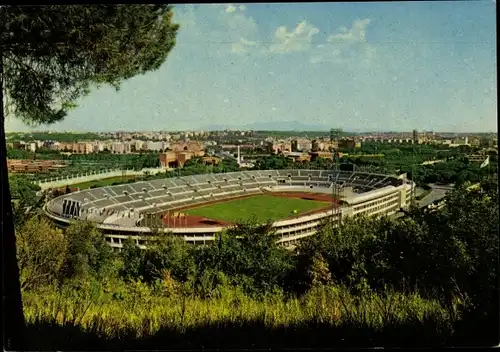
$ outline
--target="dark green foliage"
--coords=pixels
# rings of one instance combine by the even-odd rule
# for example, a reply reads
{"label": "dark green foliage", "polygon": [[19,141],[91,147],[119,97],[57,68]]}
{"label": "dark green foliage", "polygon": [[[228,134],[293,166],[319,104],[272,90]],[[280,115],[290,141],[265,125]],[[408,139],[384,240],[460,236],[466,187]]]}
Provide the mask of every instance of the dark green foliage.
{"label": "dark green foliage", "polygon": [[38,197],[36,192],[40,191],[40,187],[36,184],[29,181],[27,177],[23,175],[9,175],[9,180],[12,202],[12,212],[15,229],[19,229],[28,219],[41,212],[40,209],[46,200],[45,193]]}
{"label": "dark green foliage", "polygon": [[[459,185],[465,182],[478,182],[483,177],[490,174],[490,168],[480,168],[478,164],[470,163],[466,157],[467,153],[474,152],[473,148],[453,148],[449,150],[443,150],[444,146],[434,145],[392,144],[371,143],[362,143],[362,148],[337,151],[349,153],[341,158],[339,166],[341,170],[348,171],[364,170],[373,172],[392,173],[407,173],[408,178],[417,182],[417,184],[425,188],[428,183],[438,183],[445,184],[454,183]],[[294,162],[290,159],[280,155],[258,158],[254,170],[295,168],[300,169],[331,169],[335,165],[327,158],[316,158],[309,162]],[[490,156],[491,170],[497,170],[497,159]],[[424,162],[430,160],[445,160],[445,162],[425,165],[420,165]]]}
{"label": "dark green foliage", "polygon": [[16,149],[8,148],[7,151],[7,158],[10,159],[34,159],[34,158],[33,154],[26,150],[22,149]]}
{"label": "dark green foliage", "polygon": [[11,193],[12,199],[16,199],[20,200],[24,203],[30,205],[36,200],[36,192],[41,190],[40,186],[30,181],[26,176],[20,175],[9,175],[9,182]]}
{"label": "dark green foliage", "polygon": [[[95,133],[87,132],[89,133],[59,133],[55,132],[47,133],[40,132],[20,133],[15,133],[6,133],[6,139],[10,142],[22,141],[30,140],[51,141],[55,141],[68,143],[75,142],[80,142],[84,140],[105,140],[109,138],[101,136]],[[55,151],[47,150],[40,150],[40,153],[52,153]]]}
{"label": "dark green foliage", "polygon": [[3,29],[1,33],[2,53],[4,60],[4,81],[11,113],[29,123],[51,123],[63,119],[68,108],[74,107],[77,98],[88,93],[90,86],[106,83],[118,87],[121,82],[138,74],[142,74],[159,68],[175,44],[175,38],[178,26],[171,23],[172,13],[169,5],[122,5],[24,6],[2,6],[0,13]]}
{"label": "dark green foliage", "polygon": [[247,293],[256,294],[263,294],[284,286],[286,277],[293,267],[291,253],[276,244],[277,237],[268,225],[258,225],[251,222],[238,225],[218,235],[214,243],[208,246],[198,250],[197,260],[199,272],[209,268],[217,272],[222,272],[229,278],[230,282],[243,288]]}
{"label": "dark green foliage", "polygon": [[66,231],[66,235],[68,239],[68,255],[65,265],[65,278],[80,278],[84,279],[88,277],[93,277],[101,279],[111,276],[113,269],[113,259],[114,255],[110,246],[107,244],[103,235],[95,226],[89,223],[73,223]]}
{"label": "dark green foliage", "polygon": [[472,304],[484,313],[495,304],[498,293],[497,283],[498,277],[498,214],[497,191],[493,180],[486,180],[478,190],[468,190],[461,186],[446,197],[446,205],[443,209],[432,212],[417,209],[409,210],[410,217],[397,220],[391,220],[387,218],[360,218],[348,219],[339,230],[325,227],[319,235],[305,239],[298,248],[296,286],[303,291],[312,286],[312,278],[305,273],[312,267],[313,259],[320,256],[327,261],[334,283],[346,285],[352,289],[356,290],[368,287],[374,290],[381,290],[388,286],[400,291],[416,291],[425,297],[438,299],[444,304],[450,304],[453,298],[458,296]]}
{"label": "dark green foliage", "polygon": [[270,157],[258,158],[255,167],[255,169],[259,170],[276,169],[283,169],[291,167],[294,164],[292,160],[288,158],[281,156],[268,156]]}
{"label": "dark green foliage", "polygon": [[144,251],[139,248],[135,243],[133,239],[129,237],[124,241],[120,256],[123,262],[123,267],[121,273],[122,277],[126,279],[140,279],[141,272],[144,261]]}
{"label": "dark green foliage", "polygon": [[182,239],[166,234],[161,234],[156,242],[145,250],[143,260],[142,275],[147,282],[152,282],[163,277],[165,271],[169,272],[175,280],[185,282],[192,278],[195,270],[195,264],[193,256],[191,255],[192,247]]}
{"label": "dark green foliage", "polygon": [[[0,114],[2,154],[7,155],[4,126],[6,116],[12,115],[31,125],[60,121],[66,116],[68,109],[76,106],[77,99],[88,93],[90,88],[105,83],[118,87],[123,80],[159,68],[175,44],[178,25],[171,23],[172,13],[170,6],[162,4],[158,5],[116,5],[30,6],[8,5],[0,7],[1,28],[0,33],[0,101],[4,102]],[[22,334],[23,317],[19,283],[19,276],[15,257],[16,249],[15,237],[8,185],[4,182],[2,197],[6,225],[2,237],[5,276],[4,297],[11,323],[4,337],[10,350]],[[2,169],[2,179],[8,179],[5,160]]]}

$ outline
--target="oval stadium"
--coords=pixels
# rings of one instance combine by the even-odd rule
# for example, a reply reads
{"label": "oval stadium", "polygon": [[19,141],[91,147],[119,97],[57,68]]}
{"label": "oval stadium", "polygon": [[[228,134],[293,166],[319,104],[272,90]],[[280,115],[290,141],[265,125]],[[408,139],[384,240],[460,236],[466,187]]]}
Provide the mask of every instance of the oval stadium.
{"label": "oval stadium", "polygon": [[412,186],[405,175],[398,176],[358,172],[323,170],[266,170],[213,174],[207,174],[160,179],[91,189],[72,193],[53,199],[43,206],[46,214],[57,226],[66,227],[73,220],[85,220],[93,222],[105,234],[106,240],[113,248],[120,249],[125,238],[132,237],[141,248],[145,248],[151,235],[157,231],[164,231],[183,238],[187,242],[199,245],[213,241],[216,233],[240,221],[251,219],[263,223],[270,220],[278,235],[278,244],[285,246],[293,246],[302,238],[313,235],[324,219],[332,220],[337,224],[345,217],[361,214],[369,215],[394,214],[402,208],[409,206]]}

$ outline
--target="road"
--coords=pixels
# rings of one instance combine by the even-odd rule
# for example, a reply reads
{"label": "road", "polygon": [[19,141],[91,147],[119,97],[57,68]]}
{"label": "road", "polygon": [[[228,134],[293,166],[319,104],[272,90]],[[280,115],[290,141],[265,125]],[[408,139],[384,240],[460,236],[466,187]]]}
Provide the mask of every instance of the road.
{"label": "road", "polygon": [[[419,201],[416,201],[416,205],[421,208],[428,206],[436,201],[444,198],[447,192],[452,191],[454,184],[447,185],[443,185],[429,184],[431,188],[431,192]],[[405,215],[401,212],[398,212],[392,216],[395,218],[399,218]]]}
{"label": "road", "polygon": [[441,199],[445,197],[446,193],[453,189],[453,185],[442,185],[430,184],[431,189],[430,193],[420,200],[416,201],[417,206],[420,207],[424,207],[429,205],[436,201]]}

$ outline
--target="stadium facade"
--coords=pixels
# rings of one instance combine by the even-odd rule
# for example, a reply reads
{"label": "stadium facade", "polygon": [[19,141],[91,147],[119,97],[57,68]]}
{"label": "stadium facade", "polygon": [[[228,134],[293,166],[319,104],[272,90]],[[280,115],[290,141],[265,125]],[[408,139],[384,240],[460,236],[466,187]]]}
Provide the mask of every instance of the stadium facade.
{"label": "stadium facade", "polygon": [[93,222],[105,235],[107,242],[114,248],[121,248],[126,238],[132,237],[140,247],[144,248],[152,237],[153,231],[169,232],[193,244],[205,244],[214,240],[216,233],[223,230],[224,226],[182,226],[182,221],[172,228],[157,220],[167,212],[173,212],[177,209],[248,195],[255,195],[272,192],[287,192],[332,193],[337,192],[342,202],[336,205],[315,213],[277,221],[272,224],[279,236],[279,243],[286,246],[295,245],[298,240],[314,234],[323,221],[329,220],[337,224],[344,218],[361,214],[370,215],[391,215],[410,205],[412,187],[412,183],[406,179],[406,175],[397,176],[356,172],[321,170],[259,170],[217,174],[207,174],[160,179],[79,191],[58,197],[48,202],[44,208],[46,215],[57,225],[63,227],[68,226],[71,221],[84,220]]}

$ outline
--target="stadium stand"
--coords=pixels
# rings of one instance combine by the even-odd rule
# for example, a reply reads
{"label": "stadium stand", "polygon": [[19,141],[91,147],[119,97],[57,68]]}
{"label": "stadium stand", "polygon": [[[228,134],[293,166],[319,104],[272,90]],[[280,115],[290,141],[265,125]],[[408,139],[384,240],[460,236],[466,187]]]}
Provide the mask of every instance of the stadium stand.
{"label": "stadium stand", "polygon": [[[153,214],[157,216],[167,211],[215,200],[222,200],[232,197],[293,188],[298,191],[330,193],[336,188],[344,197],[345,205],[342,209],[304,218],[298,217],[289,225],[290,220],[279,221],[274,225],[282,236],[281,244],[292,245],[301,238],[313,234],[322,218],[334,218],[339,221],[342,217],[360,214],[391,214],[409,205],[412,184],[395,176],[346,171],[316,170],[259,170],[217,174],[195,175],[138,182],[79,191],[58,197],[47,203],[44,208],[47,215],[59,225],[66,227],[70,220],[78,219],[92,221],[103,230],[113,247],[120,248],[122,241],[111,237],[122,236],[136,236],[137,240],[151,229],[144,227],[144,221]],[[187,228],[166,229],[198,245],[214,239],[215,232],[222,230],[216,227],[210,228],[197,229]]]}

